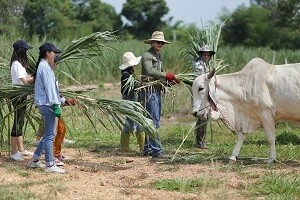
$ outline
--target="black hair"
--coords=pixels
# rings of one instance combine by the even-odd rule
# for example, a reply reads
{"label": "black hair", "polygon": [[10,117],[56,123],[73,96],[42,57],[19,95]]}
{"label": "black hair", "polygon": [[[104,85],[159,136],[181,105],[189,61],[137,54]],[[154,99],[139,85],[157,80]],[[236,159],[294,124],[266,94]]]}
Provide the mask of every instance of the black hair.
{"label": "black hair", "polygon": [[48,52],[44,51],[40,51],[39,54],[38,61],[37,59],[36,65],[36,69],[37,69],[39,64],[41,60],[42,59],[46,57],[46,53]]}
{"label": "black hair", "polygon": [[134,72],[133,66],[131,66],[123,70],[121,70],[121,74],[122,74],[127,71],[127,72],[131,71],[129,72]]}
{"label": "black hair", "polygon": [[[198,54],[199,56],[197,60],[201,60],[202,58],[202,54],[205,52],[203,51],[199,51]],[[210,60],[209,58],[208,62],[214,57],[214,53],[209,52],[210,54]]]}
{"label": "black hair", "polygon": [[28,62],[28,58],[26,53],[27,49],[23,48],[19,48],[19,49],[13,51],[13,53],[11,57],[10,64],[10,68],[12,64],[15,61],[19,61],[22,65],[24,68],[28,68],[29,67]]}

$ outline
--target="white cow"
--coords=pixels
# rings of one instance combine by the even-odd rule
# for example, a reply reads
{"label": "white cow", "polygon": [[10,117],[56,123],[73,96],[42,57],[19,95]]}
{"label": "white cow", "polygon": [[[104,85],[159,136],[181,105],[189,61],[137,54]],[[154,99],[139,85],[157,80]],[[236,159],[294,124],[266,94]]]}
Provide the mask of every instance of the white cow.
{"label": "white cow", "polygon": [[300,122],[300,63],[280,65],[272,65],[259,58],[254,58],[240,71],[235,73],[220,75],[215,75],[215,71],[201,75],[195,79],[192,86],[193,98],[193,112],[194,116],[200,116],[204,114],[209,106],[215,111],[219,112],[219,116],[228,126],[232,130],[238,133],[237,142],[232,152],[230,159],[235,161],[245,138],[245,134],[253,132],[262,127],[269,144],[269,154],[268,163],[272,163],[276,160],[275,141],[275,124],[280,121]]}

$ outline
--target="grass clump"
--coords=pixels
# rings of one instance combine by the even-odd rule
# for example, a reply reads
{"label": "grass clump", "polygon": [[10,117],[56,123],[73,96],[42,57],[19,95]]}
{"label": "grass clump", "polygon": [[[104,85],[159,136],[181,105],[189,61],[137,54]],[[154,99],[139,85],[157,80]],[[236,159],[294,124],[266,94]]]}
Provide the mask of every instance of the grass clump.
{"label": "grass clump", "polygon": [[204,178],[187,179],[181,178],[183,179],[176,178],[178,179],[165,179],[157,181],[154,184],[154,188],[159,190],[176,191],[183,193],[187,193],[190,192],[195,193],[193,192],[199,191],[205,187],[211,187],[215,188],[218,187],[219,183],[218,181],[214,180],[207,180]]}
{"label": "grass clump", "polygon": [[300,176],[296,174],[285,174],[284,176],[276,173],[268,173],[259,178],[259,179],[250,189],[250,193],[253,194],[258,197],[262,197],[262,196],[266,197],[266,199],[299,199],[300,195]]}

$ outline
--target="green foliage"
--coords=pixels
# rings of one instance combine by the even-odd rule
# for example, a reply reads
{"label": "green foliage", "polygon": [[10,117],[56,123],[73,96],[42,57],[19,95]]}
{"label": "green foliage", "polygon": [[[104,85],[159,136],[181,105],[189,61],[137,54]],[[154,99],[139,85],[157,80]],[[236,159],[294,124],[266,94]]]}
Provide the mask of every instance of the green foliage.
{"label": "green foliage", "polygon": [[[199,32],[197,29],[192,32],[188,33],[189,37],[188,41],[184,44],[183,49],[184,49],[181,55],[181,57],[185,58],[189,64],[189,68],[191,66],[191,62],[199,57],[198,53],[197,53],[200,49],[202,47],[205,45],[209,45],[211,49],[217,53],[217,50],[220,36],[222,27],[224,25],[224,21],[223,23],[215,22],[217,23],[211,24],[208,26],[203,26],[201,30]],[[217,59],[214,55],[213,60]]]}
{"label": "green foliage", "polygon": [[152,33],[156,30],[161,30],[166,25],[165,21],[162,21],[163,16],[167,14],[169,10],[164,0],[138,0],[140,1],[132,0],[128,0],[123,4],[123,8],[121,12],[122,15],[125,16],[130,23],[125,25],[129,32],[139,39],[145,39],[151,36]]}
{"label": "green foliage", "polygon": [[[118,67],[122,64],[122,56],[125,52],[131,50],[136,56],[141,55],[150,47],[141,41],[135,40],[131,40],[124,42],[113,40],[104,43],[107,47],[102,48],[99,52],[101,56],[96,56],[90,59],[84,59],[84,54],[89,53],[85,51],[80,55],[80,51],[76,58],[81,57],[81,59],[69,60],[66,62],[61,62],[57,68],[56,73],[61,84],[78,84],[79,81],[82,84],[97,84],[100,82],[118,82],[120,79],[120,71]],[[268,48],[260,48],[230,47],[222,45],[219,45],[217,57],[224,60],[224,64],[229,65],[218,73],[220,74],[234,72],[241,70],[252,58],[259,57],[270,63],[279,64],[283,64],[287,61],[289,63],[294,63],[299,62],[299,51],[287,50],[281,50],[275,51]],[[181,74],[191,70],[190,60],[181,59],[180,56],[184,50],[181,42],[177,41],[163,47],[162,53],[164,62],[165,70],[174,72],[176,74]],[[3,36],[0,36],[0,46],[4,48],[0,49],[0,74],[1,83],[4,84],[10,83],[9,69],[8,62],[12,53],[12,49],[11,45],[15,41]],[[34,48],[29,51],[36,58],[38,55],[38,47],[42,42],[36,36],[29,42]],[[70,40],[62,40],[58,42],[53,42],[60,48],[64,49],[70,44]],[[140,75],[140,64],[135,69],[136,74]],[[67,74],[71,74],[73,78],[66,75]]]}
{"label": "green foliage", "polygon": [[57,39],[59,40],[69,38],[71,39],[99,31],[113,31],[121,28],[122,23],[120,18],[116,13],[113,7],[98,0],[86,0],[78,2],[73,2],[69,0],[55,0],[51,1],[41,0],[28,0],[25,5],[23,15],[23,20],[24,28],[28,36],[36,35],[40,38],[46,37],[50,39]]}
{"label": "green foliage", "polygon": [[[156,30],[164,30],[166,38],[170,40],[184,42],[189,41],[189,33],[193,32],[195,29],[199,30],[194,24],[186,25],[181,21],[177,21],[171,26],[172,16],[165,20],[162,18],[170,11],[164,0],[127,0],[123,5],[122,12],[118,15],[112,6],[97,0],[55,0],[51,1],[41,0],[0,0],[0,34],[6,35],[10,38],[32,38],[36,35],[42,40],[69,40],[99,31],[114,31],[119,30],[120,38],[125,39],[146,39],[150,37],[152,32]],[[300,2],[297,0],[275,1],[259,0],[251,0],[251,5],[248,7],[241,6],[232,13],[224,12],[219,21],[226,21],[225,25],[222,32],[221,45],[232,46],[261,47],[268,47],[276,50],[285,48],[294,50],[300,48],[300,30],[299,26],[300,22],[299,12]],[[121,17],[125,17],[127,23],[123,26]]]}
{"label": "green foliage", "polygon": [[1,4],[0,11],[0,34],[2,34],[8,36],[8,35],[11,36],[15,34],[19,34],[17,29],[20,28],[20,20],[22,15],[23,9],[25,2],[25,0],[0,0],[0,6]]}
{"label": "green foliage", "polygon": [[300,137],[295,134],[293,130],[288,131],[288,130],[280,134],[276,137],[276,140],[278,144],[282,144],[286,145],[291,144],[296,145],[300,145]]}
{"label": "green foliage", "polygon": [[101,1],[97,0],[84,0],[76,4],[75,9],[75,19],[79,21],[77,23],[83,24],[82,28],[90,28],[92,32],[103,31],[108,31],[121,30],[122,23],[121,20],[120,16],[117,15],[114,9],[111,5],[105,3],[101,3]]}
{"label": "green foliage", "polygon": [[73,6],[69,0],[55,0],[51,1],[43,0],[28,0],[25,5],[23,15],[23,19],[24,29],[28,36],[38,35],[41,38],[46,37],[54,39],[60,39],[64,37],[67,37],[74,33],[75,24],[71,23],[71,18]]}
{"label": "green foliage", "polygon": [[269,21],[269,10],[253,5],[251,5],[250,8],[242,7],[244,6],[238,8],[226,22],[222,32],[222,39],[223,43],[228,44],[234,46],[247,46],[245,47],[263,46],[261,47],[269,46],[275,38],[275,31],[273,25]]}
{"label": "green foliage", "polygon": [[241,45],[252,47],[257,47],[261,46],[265,47],[269,47],[276,50],[285,48],[292,49],[300,49],[300,27],[299,29],[300,17],[299,13],[300,3],[298,0],[275,1],[259,0],[252,0],[252,5],[248,8],[244,7],[240,7],[236,10],[235,10],[231,16],[222,16],[223,19],[229,18],[223,32],[223,39],[224,44],[234,45],[232,46]]}

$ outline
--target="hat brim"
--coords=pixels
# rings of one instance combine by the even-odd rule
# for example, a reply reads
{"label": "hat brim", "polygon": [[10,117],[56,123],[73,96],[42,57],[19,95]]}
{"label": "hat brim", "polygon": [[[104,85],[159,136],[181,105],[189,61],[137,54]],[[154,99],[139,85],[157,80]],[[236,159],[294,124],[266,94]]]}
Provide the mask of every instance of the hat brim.
{"label": "hat brim", "polygon": [[151,44],[153,40],[154,41],[158,41],[163,42],[167,44],[169,44],[171,43],[165,40],[157,39],[147,39],[149,40],[144,40],[144,43],[149,44]]}
{"label": "hat brim", "polygon": [[61,50],[56,48],[57,49],[52,50],[56,53],[61,53],[62,51]]}
{"label": "hat brim", "polygon": [[14,48],[14,50],[23,49],[27,50],[32,49],[34,48],[28,45],[25,45],[27,46],[16,48]]}
{"label": "hat brim", "polygon": [[208,52],[212,55],[215,55],[215,51],[197,51],[198,54],[200,54],[204,52]]}
{"label": "hat brim", "polygon": [[128,68],[139,64],[141,60],[142,57],[140,56],[129,60],[128,62],[124,63],[118,67],[120,68],[118,69],[124,70]]}

